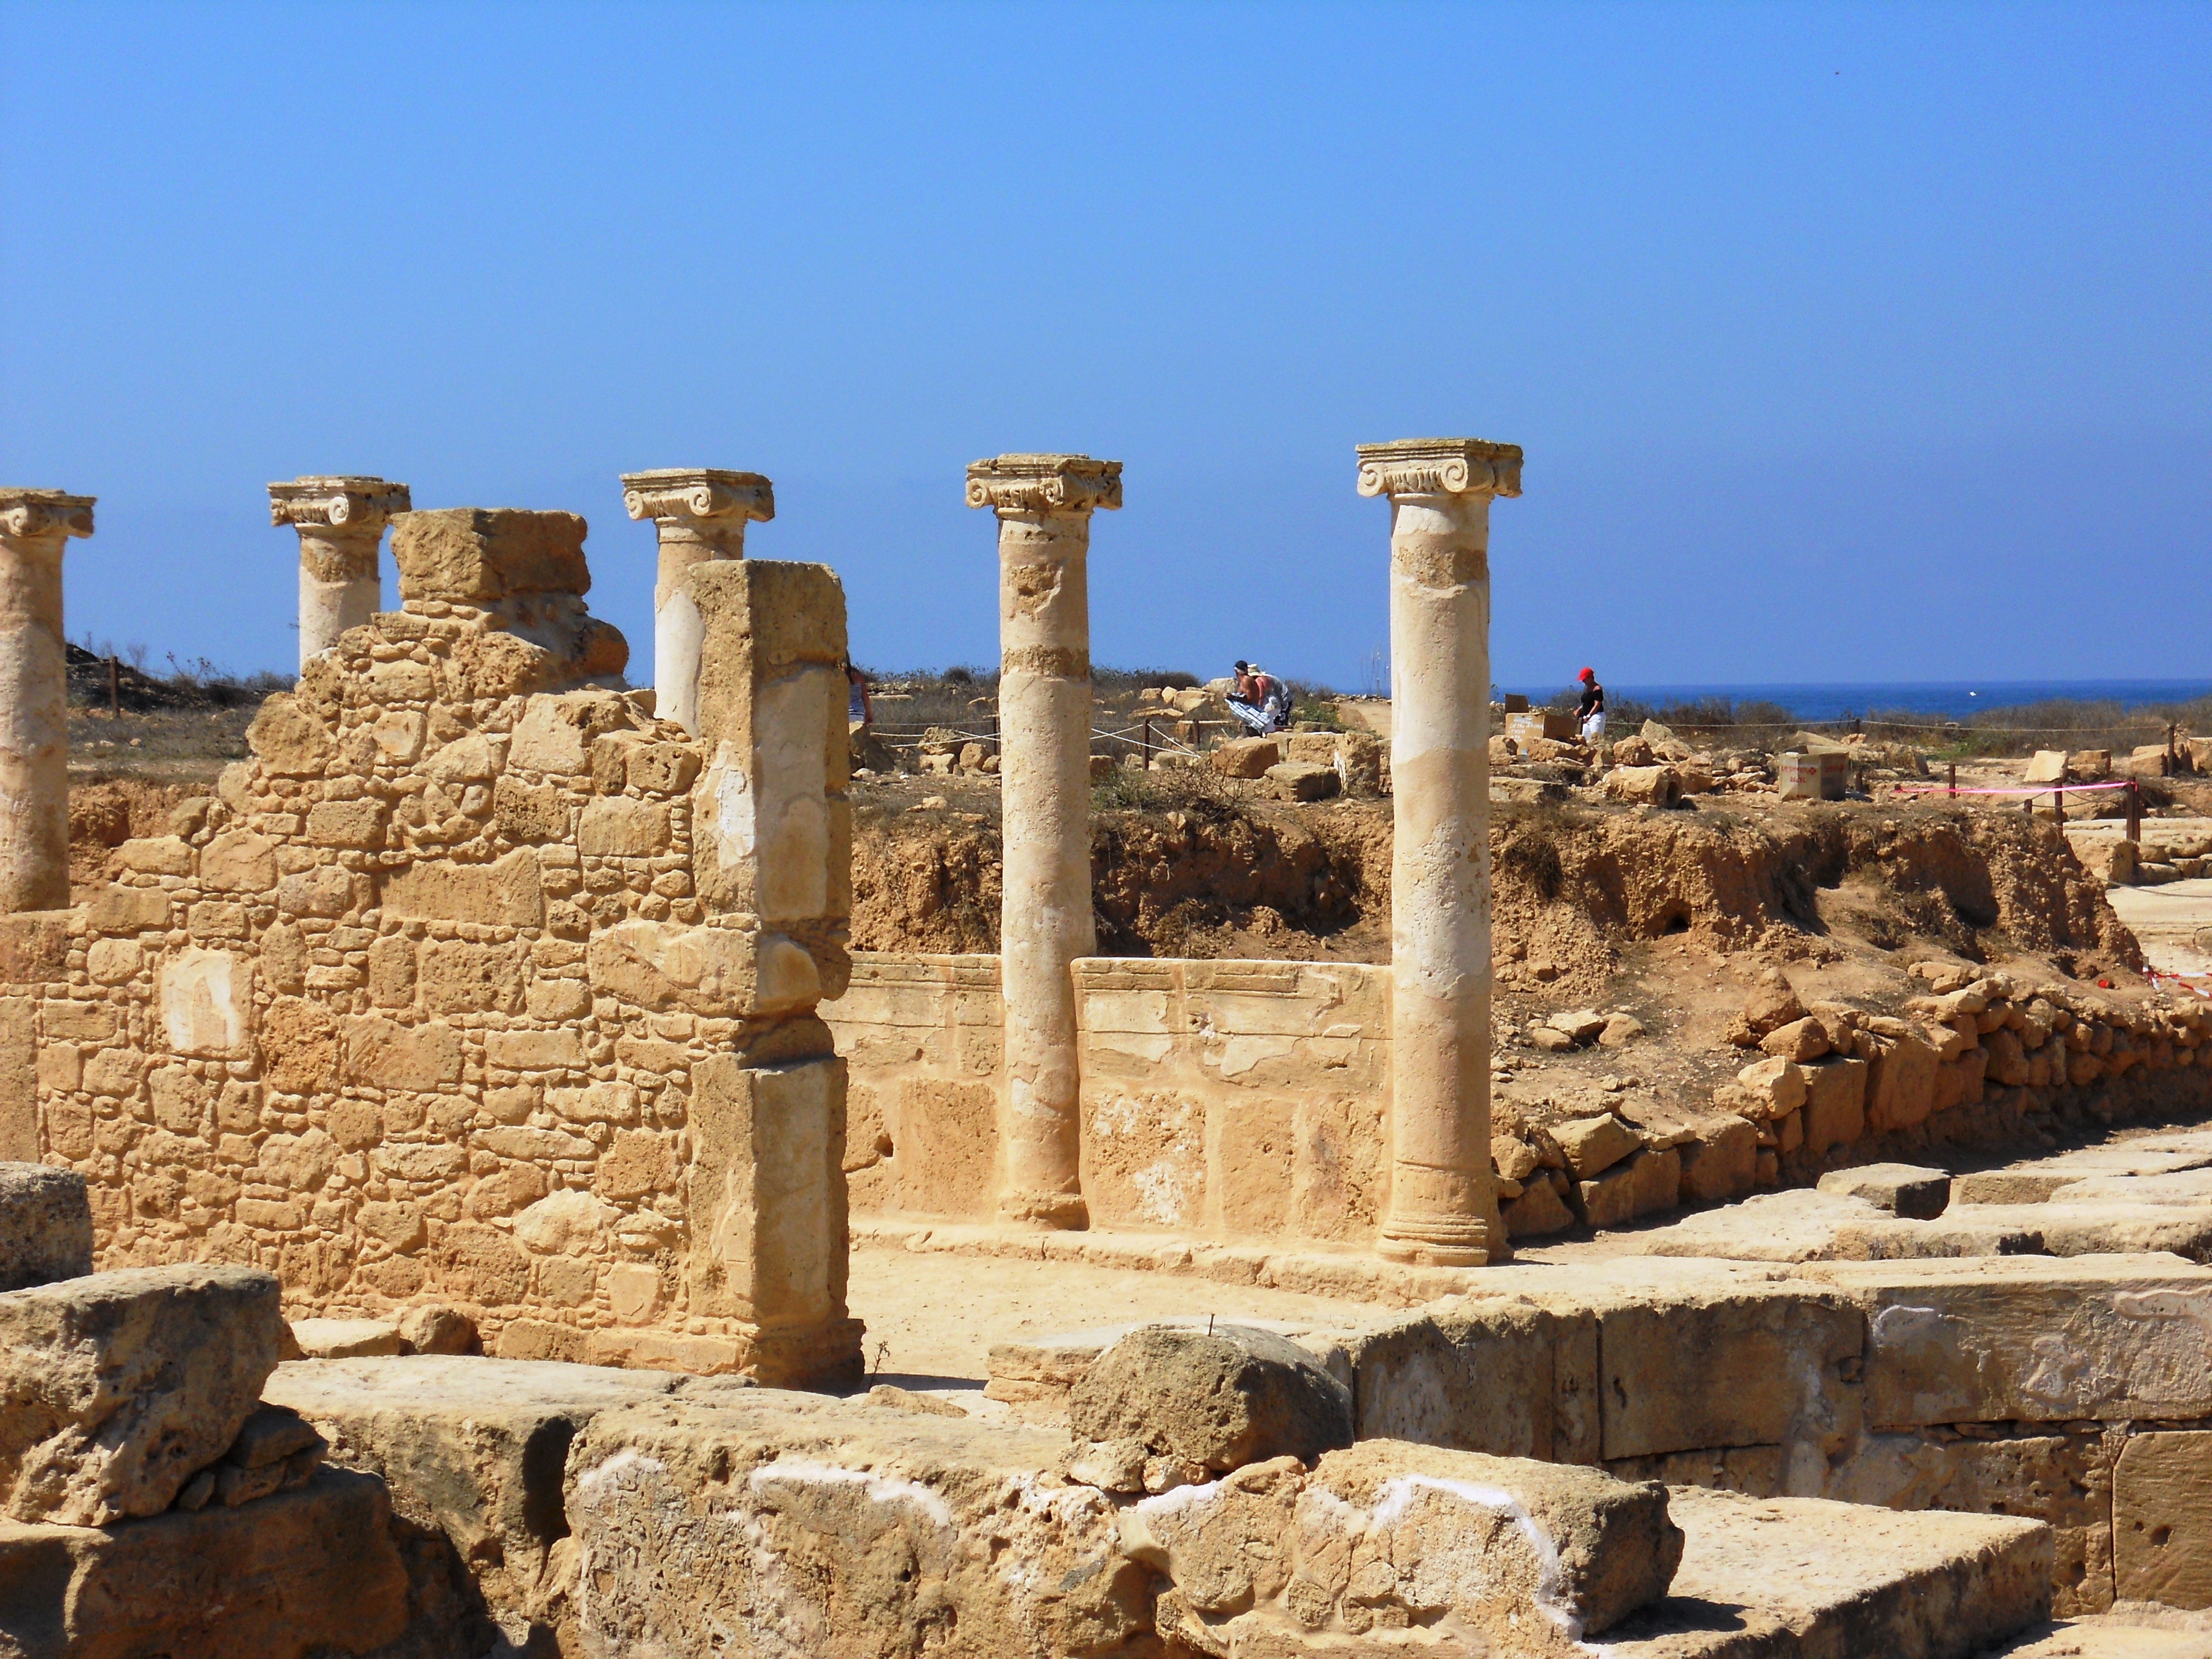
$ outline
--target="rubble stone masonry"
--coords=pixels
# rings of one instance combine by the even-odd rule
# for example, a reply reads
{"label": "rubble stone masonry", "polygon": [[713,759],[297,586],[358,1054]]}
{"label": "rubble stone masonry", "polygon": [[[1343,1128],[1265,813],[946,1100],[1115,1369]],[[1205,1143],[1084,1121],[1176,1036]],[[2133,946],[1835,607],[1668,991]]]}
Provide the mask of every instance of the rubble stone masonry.
{"label": "rubble stone masonry", "polygon": [[628,652],[620,634],[585,611],[584,520],[568,514],[460,509],[401,515],[393,535],[404,606],[351,629],[263,709],[215,798],[184,803],[164,835],[124,843],[113,881],[82,906],[0,917],[0,1152],[74,1167],[88,1180],[101,1267],[208,1260],[263,1265],[282,1276],[289,1315],[381,1314],[432,1299],[465,1307],[497,1353],[820,1379],[857,1367],[859,1331],[843,1304],[842,1069],[813,1006],[846,977],[842,590],[823,566],[702,564],[692,598],[704,618],[698,738],[653,715],[650,695],[615,691]]}

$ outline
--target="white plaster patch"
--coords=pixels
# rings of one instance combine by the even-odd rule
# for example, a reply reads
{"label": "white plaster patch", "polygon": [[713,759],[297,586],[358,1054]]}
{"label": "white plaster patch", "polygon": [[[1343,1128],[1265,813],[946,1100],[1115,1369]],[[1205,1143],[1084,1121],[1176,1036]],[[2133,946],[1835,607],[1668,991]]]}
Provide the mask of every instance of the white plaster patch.
{"label": "white plaster patch", "polygon": [[1162,1159],[1145,1169],[1133,1172],[1130,1180],[1137,1195],[1139,1213],[1143,1219],[1160,1224],[1173,1225],[1184,1221],[1188,1201],[1182,1169],[1169,1160]]}
{"label": "white plaster patch", "polygon": [[795,1486],[858,1486],[871,1503],[902,1504],[915,1509],[936,1526],[951,1531],[955,1526],[953,1516],[942,1497],[932,1489],[907,1479],[801,1460],[780,1460],[754,1469],[748,1477],[748,1486],[757,1492],[777,1482]]}
{"label": "white plaster patch", "polygon": [[164,1025],[171,1051],[179,1054],[216,1059],[245,1058],[249,1047],[253,975],[252,966],[224,951],[195,948],[185,950],[167,963],[161,970],[159,993]]}

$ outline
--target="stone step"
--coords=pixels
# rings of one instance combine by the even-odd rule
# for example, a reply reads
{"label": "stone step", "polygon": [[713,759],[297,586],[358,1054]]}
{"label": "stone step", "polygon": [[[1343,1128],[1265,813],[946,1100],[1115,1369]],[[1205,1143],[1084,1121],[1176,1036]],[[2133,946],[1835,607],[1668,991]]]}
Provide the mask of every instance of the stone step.
{"label": "stone step", "polygon": [[1987,1651],[1982,1659],[2212,1659],[2212,1623],[2205,1615],[2146,1610],[2078,1617],[2035,1626],[2012,1642]]}
{"label": "stone step", "polygon": [[2045,1620],[2049,1606],[2052,1534],[2039,1523],[2008,1517],[1940,1513],[1905,1514],[1814,1499],[1761,1500],[1694,1488],[1669,1488],[1669,1514],[1686,1535],[1683,1556],[1667,1598],[1604,1633],[1607,1659],[1967,1659]]}

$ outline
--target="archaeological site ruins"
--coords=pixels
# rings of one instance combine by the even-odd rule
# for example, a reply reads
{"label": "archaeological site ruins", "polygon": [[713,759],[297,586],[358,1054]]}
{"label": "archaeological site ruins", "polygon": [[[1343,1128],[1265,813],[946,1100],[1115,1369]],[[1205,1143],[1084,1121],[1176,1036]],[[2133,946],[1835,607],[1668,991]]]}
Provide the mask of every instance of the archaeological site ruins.
{"label": "archaeological site ruins", "polygon": [[[301,665],[205,787],[92,776],[74,743],[61,569],[98,551],[92,496],[0,491],[0,1659],[383,1659],[975,1655],[992,1659],[2204,1659],[2212,1654],[2212,942],[2151,902],[2212,862],[2205,739],[1936,775],[1909,744],[1793,732],[1764,749],[1656,722],[1602,739],[1491,696],[1491,510],[1522,493],[1518,447],[1427,439],[1358,445],[1346,484],[1374,502],[1366,575],[1389,593],[1389,696],[1310,697],[1287,732],[1229,738],[1217,684],[1111,685],[1091,665],[1089,559],[1125,486],[1119,461],[1008,453],[967,469],[997,544],[1000,664],[933,690],[952,712],[904,730],[895,688],[851,718],[845,586],[828,566],[775,560],[771,480],[714,468],[632,471],[592,552],[641,592],[654,537],[651,673],[587,605],[586,521],[568,511],[416,507],[405,483],[322,475],[268,486],[271,526],[297,533]],[[386,538],[401,606],[380,610]]]}

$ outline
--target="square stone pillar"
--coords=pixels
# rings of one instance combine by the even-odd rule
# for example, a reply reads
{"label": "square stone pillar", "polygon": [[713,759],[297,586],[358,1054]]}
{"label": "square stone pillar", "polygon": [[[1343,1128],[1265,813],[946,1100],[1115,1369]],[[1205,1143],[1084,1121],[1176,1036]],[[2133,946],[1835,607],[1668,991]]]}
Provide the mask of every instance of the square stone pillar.
{"label": "square stone pillar", "polygon": [[1487,562],[1488,508],[1494,495],[1519,495],[1522,452],[1516,447],[1455,438],[1358,446],[1359,493],[1389,497],[1392,508],[1390,580],[1393,813],[1391,1193],[1376,1249],[1394,1260],[1437,1265],[1480,1265],[1507,1255],[1490,1158],[1489,1093],[1491,960],[1488,763],[1490,583]]}
{"label": "square stone pillar", "polygon": [[65,649],[64,629],[62,559],[67,538],[93,534],[94,498],[46,490],[0,488],[0,914],[66,908],[70,902]]}
{"label": "square stone pillar", "polygon": [[301,668],[332,647],[345,630],[367,624],[380,607],[380,539],[389,520],[412,507],[409,486],[369,477],[310,476],[268,485],[272,524],[296,528],[301,549],[299,624]]}
{"label": "square stone pillar", "polygon": [[821,565],[720,559],[693,562],[680,592],[702,623],[696,719],[705,764],[690,798],[694,872],[708,942],[744,1021],[732,1048],[695,1068],[690,1132],[690,1306],[694,1314],[736,1322],[744,1333],[745,1368],[771,1385],[835,1386],[861,1378],[861,1325],[847,1313],[846,1071],[817,1004],[842,994],[849,976],[850,817],[846,800],[845,599],[836,574]]}
{"label": "square stone pillar", "polygon": [[1096,952],[1090,875],[1090,738],[1092,714],[1087,602],[1087,546],[1092,510],[1121,506],[1121,463],[1076,455],[1010,454],[974,463],[968,471],[968,505],[994,509],[999,521],[1002,659],[1000,692],[1004,865],[1001,936],[1005,1042],[1000,1118],[1000,1215],[1007,1221],[1047,1228],[1085,1228],[1089,1220],[1080,1187],[1079,1047],[1072,962]]}
{"label": "square stone pillar", "polygon": [[654,668],[655,714],[698,733],[696,703],[702,629],[700,615],[684,591],[684,579],[694,566],[705,562],[744,559],[745,525],[774,519],[772,481],[759,474],[718,469],[657,469],[620,476],[627,513],[633,520],[653,520],[658,534],[659,560],[654,597]]}

